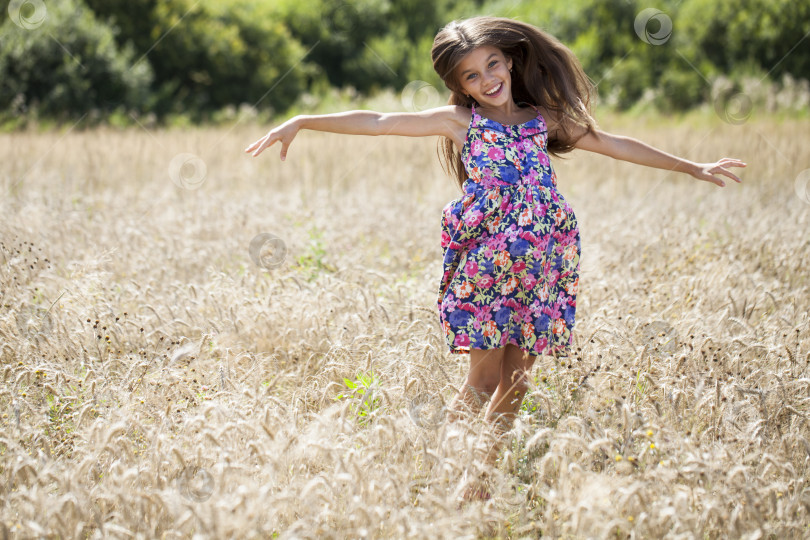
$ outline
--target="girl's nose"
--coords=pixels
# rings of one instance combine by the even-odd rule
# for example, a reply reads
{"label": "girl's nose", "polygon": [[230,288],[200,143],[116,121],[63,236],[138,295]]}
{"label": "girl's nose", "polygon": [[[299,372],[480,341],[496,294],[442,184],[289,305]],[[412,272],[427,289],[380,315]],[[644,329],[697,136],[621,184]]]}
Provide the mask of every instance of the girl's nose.
{"label": "girl's nose", "polygon": [[496,77],[490,74],[485,75],[487,76],[482,77],[482,85],[484,89],[491,89],[493,85],[496,81]]}

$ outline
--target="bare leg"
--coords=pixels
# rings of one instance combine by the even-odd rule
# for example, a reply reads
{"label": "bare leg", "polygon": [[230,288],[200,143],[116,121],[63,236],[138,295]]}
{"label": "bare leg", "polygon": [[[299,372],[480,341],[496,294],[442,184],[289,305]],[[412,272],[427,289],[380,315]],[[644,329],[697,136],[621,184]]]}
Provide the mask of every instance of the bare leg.
{"label": "bare leg", "polygon": [[500,382],[487,408],[486,419],[492,421],[496,441],[491,448],[486,459],[487,463],[494,464],[503,439],[512,426],[528,389],[528,376],[536,357],[509,343],[505,349],[501,370]]}
{"label": "bare leg", "polygon": [[477,416],[484,405],[499,385],[501,380],[501,366],[505,350],[503,348],[486,350],[470,349],[470,370],[462,388],[449,406],[450,412],[448,416],[448,421],[453,422],[466,415]]}
{"label": "bare leg", "polygon": [[[505,351],[504,347],[489,350],[471,349],[470,354],[470,371],[461,389],[452,402],[449,408],[448,421],[453,422],[465,417],[476,418],[500,383],[501,377],[501,366]],[[488,498],[489,493],[479,477],[466,487],[463,496],[463,500],[482,499]]]}

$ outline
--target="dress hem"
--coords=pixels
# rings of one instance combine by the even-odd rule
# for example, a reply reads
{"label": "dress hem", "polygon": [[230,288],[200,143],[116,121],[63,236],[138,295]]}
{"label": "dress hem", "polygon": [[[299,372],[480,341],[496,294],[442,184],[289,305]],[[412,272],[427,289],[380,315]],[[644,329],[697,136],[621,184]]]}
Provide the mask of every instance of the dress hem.
{"label": "dress hem", "polygon": [[[541,352],[529,351],[517,344],[509,342],[508,344],[514,345],[524,351],[528,351],[531,356],[547,356],[557,358],[566,358],[570,355],[571,349],[571,345],[562,345],[554,347],[547,347]],[[482,350],[491,350],[505,347],[505,345],[502,347],[496,347],[488,349],[478,349],[474,347],[461,348],[459,347],[449,347],[449,354],[469,354],[471,349]]]}

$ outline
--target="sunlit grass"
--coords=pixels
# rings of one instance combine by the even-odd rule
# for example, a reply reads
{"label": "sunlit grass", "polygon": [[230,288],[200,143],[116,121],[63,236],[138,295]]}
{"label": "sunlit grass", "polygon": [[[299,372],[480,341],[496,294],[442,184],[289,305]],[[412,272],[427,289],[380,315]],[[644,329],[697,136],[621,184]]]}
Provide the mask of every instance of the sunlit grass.
{"label": "sunlit grass", "polygon": [[[738,126],[695,115],[684,119],[604,117],[603,126],[697,161],[732,156],[748,161],[743,184],[719,188],[687,177],[577,152],[555,163],[561,189],[579,217],[583,248],[574,355],[563,363],[538,358],[525,404],[491,478],[493,499],[458,507],[462,484],[477,471],[481,424],[446,426],[442,413],[466,375],[467,356],[449,354],[440,330],[435,302],[441,273],[439,211],[459,191],[438,167],[435,140],[358,137],[303,132],[281,164],[276,146],[256,160],[241,151],[268,126],[186,130],[105,130],[0,135],[0,239],[0,338],[3,383],[0,387],[1,528],[25,536],[256,537],[449,537],[718,537],[807,535],[809,434],[808,205],[795,191],[796,177],[810,165],[808,122],[754,117]],[[169,164],[181,152],[196,154],[206,166],[198,189],[183,189],[170,179]],[[250,258],[249,244],[261,232],[279,237],[287,250],[280,265],[261,268]]]}

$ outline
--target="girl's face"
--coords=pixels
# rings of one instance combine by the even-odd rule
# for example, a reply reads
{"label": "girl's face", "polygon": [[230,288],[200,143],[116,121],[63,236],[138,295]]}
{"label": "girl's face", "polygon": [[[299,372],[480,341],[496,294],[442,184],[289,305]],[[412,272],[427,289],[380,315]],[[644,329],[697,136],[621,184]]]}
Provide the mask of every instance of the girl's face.
{"label": "girl's face", "polygon": [[457,68],[458,80],[462,88],[463,93],[470,96],[482,106],[495,107],[502,105],[512,100],[511,91],[511,76],[509,71],[512,66],[512,61],[504,56],[500,49],[489,45],[476,48],[464,57]]}

